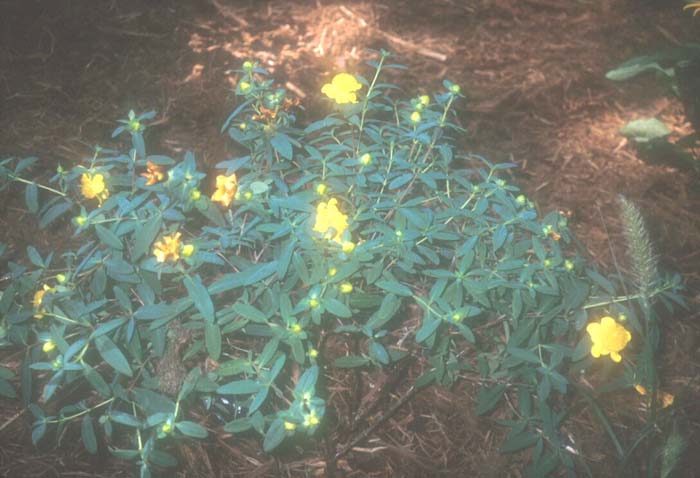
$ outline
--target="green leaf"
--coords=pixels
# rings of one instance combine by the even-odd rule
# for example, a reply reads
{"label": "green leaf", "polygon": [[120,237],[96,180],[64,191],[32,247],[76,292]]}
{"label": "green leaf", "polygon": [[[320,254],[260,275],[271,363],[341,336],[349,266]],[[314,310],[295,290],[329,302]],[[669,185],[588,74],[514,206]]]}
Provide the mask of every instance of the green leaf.
{"label": "green leaf", "polygon": [[391,190],[396,189],[408,183],[413,177],[413,173],[404,173],[391,181],[387,187]]}
{"label": "green leaf", "polygon": [[293,156],[293,147],[289,137],[282,133],[278,133],[270,139],[270,143],[275,150],[283,157],[287,159],[291,160]]}
{"label": "green leaf", "polygon": [[68,202],[60,202],[50,207],[42,216],[39,222],[39,228],[43,229],[69,210],[73,207],[72,203]]}
{"label": "green leaf", "polygon": [[516,434],[509,434],[505,441],[501,446],[499,450],[502,453],[512,453],[535,445],[540,438],[540,434],[533,433],[528,431],[524,431]]}
{"label": "green leaf", "polygon": [[348,318],[352,316],[351,310],[345,305],[341,302],[335,299],[323,299],[323,304],[326,309],[332,314],[342,318]]}
{"label": "green leaf", "polygon": [[370,361],[368,358],[359,356],[350,355],[348,356],[341,357],[335,360],[334,365],[339,368],[352,368],[361,367],[367,365]]}
{"label": "green leaf", "polygon": [[257,381],[251,380],[239,380],[220,386],[217,390],[217,394],[228,395],[247,395],[256,393],[260,390],[261,386]]}
{"label": "green leaf", "polygon": [[263,194],[269,190],[269,186],[265,183],[260,181],[253,181],[249,186],[251,192],[255,195]]}
{"label": "green leaf", "polygon": [[516,347],[508,347],[507,350],[512,356],[522,361],[536,364],[541,365],[541,362],[537,354],[536,354],[530,350],[520,348]]}
{"label": "green leaf", "polygon": [[119,237],[109,230],[101,225],[97,224],[95,227],[96,232],[101,242],[102,242],[109,247],[118,250],[122,250],[123,244]]}
{"label": "green leaf", "polygon": [[128,361],[119,348],[115,345],[113,341],[106,336],[104,335],[98,337],[94,340],[97,350],[104,360],[113,368],[117,371],[129,377],[133,377],[133,374]]}
{"label": "green leaf", "polygon": [[213,303],[209,294],[206,288],[202,283],[201,278],[197,275],[195,276],[185,276],[183,282],[197,309],[208,323],[213,323],[215,319],[215,315]]}
{"label": "green leaf", "polygon": [[226,274],[208,287],[209,291],[212,295],[227,291],[236,288],[254,284],[265,279],[275,272],[277,268],[277,261],[274,261],[266,263],[253,265],[244,269],[242,272]]}
{"label": "green leaf", "polygon": [[384,346],[379,343],[375,341],[370,341],[369,351],[370,357],[375,359],[384,365],[388,365],[390,362],[390,358],[388,353]]}
{"label": "green leaf", "polygon": [[38,189],[35,183],[32,182],[26,185],[25,194],[25,199],[28,210],[33,214],[36,214],[39,209],[38,196]]}
{"label": "green leaf", "polygon": [[28,246],[27,249],[27,253],[28,257],[33,264],[40,268],[44,268],[45,266],[44,262],[37,250],[32,246]]}
{"label": "green leaf", "polygon": [[476,412],[479,415],[483,415],[493,410],[497,405],[506,389],[506,384],[497,384],[491,387],[484,387],[479,390],[477,401]]}
{"label": "green leaf", "polygon": [[87,451],[92,454],[97,454],[97,441],[93,425],[93,421],[90,415],[87,414],[83,416],[81,427],[81,435],[83,443]]}
{"label": "green leaf", "polygon": [[416,342],[420,343],[424,341],[432,335],[437,329],[442,321],[434,319],[430,317],[426,314],[423,319],[422,327],[417,331],[416,336]]}
{"label": "green leaf", "polygon": [[394,293],[398,295],[412,297],[413,293],[410,288],[396,281],[383,279],[375,281],[375,285],[389,292]]}
{"label": "green leaf", "polygon": [[16,398],[16,392],[14,388],[10,382],[0,377],[0,396],[12,399]]}
{"label": "green leaf", "polygon": [[207,437],[208,433],[206,429],[199,424],[191,421],[182,421],[175,423],[175,427],[182,433],[187,436],[194,438],[203,439]]}
{"label": "green leaf", "polygon": [[652,56],[640,56],[627,61],[618,67],[605,73],[606,78],[613,81],[624,81],[634,77],[644,72],[654,70],[669,76],[669,72],[661,67],[658,63],[656,57]]}
{"label": "green leaf", "polygon": [[213,360],[218,361],[221,353],[222,340],[220,328],[218,324],[214,323],[207,323],[205,326],[205,342],[206,348],[210,356]]}
{"label": "green leaf", "polygon": [[669,135],[671,131],[666,126],[663,122],[655,118],[647,118],[632,121],[623,126],[620,130],[621,134],[638,142],[648,142],[657,139],[663,138]]}
{"label": "green leaf", "polygon": [[269,452],[273,450],[282,443],[286,435],[284,426],[284,422],[281,418],[277,418],[270,426],[265,436],[263,443],[263,449],[265,452]]}
{"label": "green leaf", "polygon": [[162,219],[159,215],[158,217],[147,220],[141,227],[137,228],[134,234],[134,246],[132,252],[132,259],[136,261],[142,256],[148,252],[154,240],[160,231],[162,223]]}
{"label": "green leaf", "polygon": [[112,411],[109,415],[110,420],[120,424],[134,428],[140,428],[142,425],[141,421],[134,416],[133,415],[118,411]]}
{"label": "green leaf", "polygon": [[244,318],[250,320],[254,322],[263,323],[267,323],[267,318],[265,314],[253,306],[249,304],[242,302],[238,302],[231,307],[237,313]]}
{"label": "green leaf", "polygon": [[90,384],[103,398],[107,398],[112,396],[112,390],[99,373],[93,368],[89,364],[82,362],[81,364],[83,368],[83,373],[86,379]]}

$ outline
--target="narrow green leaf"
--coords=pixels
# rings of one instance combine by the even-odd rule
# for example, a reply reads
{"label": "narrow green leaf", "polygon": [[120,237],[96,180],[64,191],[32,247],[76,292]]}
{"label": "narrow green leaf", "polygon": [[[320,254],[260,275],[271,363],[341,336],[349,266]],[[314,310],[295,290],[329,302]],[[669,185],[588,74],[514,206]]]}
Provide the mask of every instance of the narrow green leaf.
{"label": "narrow green leaf", "polygon": [[258,392],[261,386],[257,381],[251,380],[239,380],[220,386],[217,391],[218,394],[227,395],[246,395],[253,394]]}
{"label": "narrow green leaf", "polygon": [[210,356],[213,360],[218,361],[221,353],[222,340],[220,328],[218,324],[214,323],[207,323],[205,326],[205,342],[206,348]]}
{"label": "narrow green leaf", "polygon": [[123,244],[121,240],[113,232],[101,225],[97,224],[95,227],[96,232],[101,242],[110,247],[114,249],[121,250],[123,249]]}
{"label": "narrow green leaf", "polygon": [[278,418],[271,424],[265,436],[263,443],[263,450],[268,453],[273,450],[282,443],[286,435],[284,425],[284,420]]}
{"label": "narrow green leaf", "polygon": [[25,199],[28,210],[33,214],[36,214],[39,209],[38,196],[38,189],[35,183],[32,182],[26,185],[25,194]]}
{"label": "narrow green leaf", "polygon": [[92,454],[97,454],[97,441],[93,425],[93,421],[90,415],[87,414],[83,416],[81,427],[81,435],[83,443],[87,451]]}
{"label": "narrow green leaf", "polygon": [[506,384],[497,384],[491,387],[484,387],[479,390],[477,401],[476,412],[479,415],[483,415],[493,410],[497,405],[506,389]]}
{"label": "narrow green leaf", "polygon": [[368,358],[359,356],[350,355],[348,356],[341,357],[335,360],[334,365],[339,368],[352,368],[361,367],[368,364],[370,362]]}
{"label": "narrow green leaf", "polygon": [[112,340],[103,334],[102,336],[97,337],[94,341],[99,353],[108,364],[117,371],[127,376],[132,377],[133,375],[131,368],[128,361],[122,352]]}
{"label": "narrow green leaf", "polygon": [[137,260],[149,251],[151,245],[160,231],[162,223],[162,219],[160,216],[147,220],[141,227],[137,228],[133,236],[134,244],[132,252],[132,259]]}
{"label": "narrow green leaf", "polygon": [[208,432],[204,427],[197,423],[190,421],[181,421],[175,423],[175,427],[182,433],[187,436],[194,438],[203,439],[208,436]]}
{"label": "narrow green leaf", "polygon": [[185,276],[183,282],[197,309],[208,323],[214,323],[215,318],[214,306],[209,293],[198,275],[194,276]]}

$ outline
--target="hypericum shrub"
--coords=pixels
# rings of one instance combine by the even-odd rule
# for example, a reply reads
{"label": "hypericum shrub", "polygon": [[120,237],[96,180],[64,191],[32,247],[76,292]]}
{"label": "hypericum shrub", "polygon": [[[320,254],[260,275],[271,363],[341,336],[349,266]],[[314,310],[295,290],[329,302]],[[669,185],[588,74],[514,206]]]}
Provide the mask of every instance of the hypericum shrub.
{"label": "hypericum shrub", "polygon": [[[0,302],[2,346],[25,347],[20,373],[22,397],[35,417],[33,439],[36,444],[48,430],[78,424],[87,450],[97,450],[96,429],[100,429],[114,455],[136,461],[145,477],[153,466],[175,465],[167,444],[185,437],[204,438],[220,419],[226,432],[259,432],[265,451],[317,431],[327,408],[318,375],[332,367],[383,367],[411,355],[422,358],[426,371],[413,386],[452,385],[464,371],[477,372],[484,382],[475,407],[480,415],[496,409],[505,394],[513,405],[500,423],[512,429],[501,449],[507,453],[534,446],[530,474],[541,477],[562,464],[573,470],[575,449],[559,431],[568,411],[563,397],[573,392],[567,372],[574,362],[582,369],[598,356],[613,366],[623,359],[629,372],[623,387],[636,386],[633,350],[646,330],[632,306],[635,296],[616,297],[613,285],[572,253],[566,216],[555,212],[540,219],[531,202],[498,174],[512,164],[493,165],[475,156],[456,156],[450,137],[463,132],[453,121],[453,104],[462,97],[459,86],[445,80],[445,91],[404,100],[393,96],[396,86],[379,81],[389,56],[382,51],[369,80],[358,74],[340,73],[321,89],[337,111],[303,128],[296,124],[293,101],[267,77],[267,71],[247,61],[235,92],[242,100],[222,128],[250,154],[218,163],[220,174],[207,178],[189,152],[181,161],[147,153],[143,133],[154,114],[130,115],[113,134],[132,139],[128,153],[98,149],[88,162],[58,171],[51,188],[21,177],[34,160],[3,160],[1,174],[8,179],[25,183],[27,208],[38,215],[41,228],[71,213],[76,241],[44,256],[29,246],[30,266],[10,262]],[[678,286],[652,279],[644,295],[651,299]],[[348,356],[328,345],[359,339],[361,353]],[[2,369],[0,393],[13,396],[10,370]],[[192,419],[191,410],[211,409],[209,424]],[[456,159],[469,161],[473,168],[451,167]],[[41,207],[39,198],[54,196]]]}

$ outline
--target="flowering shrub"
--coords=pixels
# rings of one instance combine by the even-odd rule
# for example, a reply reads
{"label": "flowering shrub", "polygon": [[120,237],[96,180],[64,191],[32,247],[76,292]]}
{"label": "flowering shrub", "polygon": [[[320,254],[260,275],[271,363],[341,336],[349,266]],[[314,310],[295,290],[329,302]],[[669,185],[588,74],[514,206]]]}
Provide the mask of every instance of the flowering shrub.
{"label": "flowering shrub", "polygon": [[[0,299],[1,345],[26,347],[20,374],[22,396],[35,417],[33,439],[37,443],[51,426],[61,428],[79,421],[85,448],[95,453],[99,427],[114,455],[137,462],[146,477],[153,466],[175,465],[167,445],[185,437],[205,439],[219,417],[226,432],[259,432],[266,452],[301,435],[313,435],[323,421],[326,403],[319,378],[324,367],[383,367],[412,355],[420,358],[424,371],[413,387],[453,384],[464,370],[477,371],[484,383],[475,403],[477,414],[489,414],[508,396],[510,418],[500,423],[512,429],[501,449],[507,453],[534,446],[530,475],[544,476],[559,465],[574,469],[572,449],[559,430],[567,412],[564,396],[574,391],[566,372],[575,364],[581,370],[602,354],[624,363],[627,389],[639,384],[632,350],[646,331],[631,304],[639,297],[617,297],[613,284],[574,255],[566,216],[554,212],[540,219],[531,201],[499,175],[512,164],[493,165],[480,157],[456,155],[449,137],[463,132],[453,121],[453,104],[462,97],[459,86],[446,81],[443,92],[406,101],[390,96],[395,86],[378,81],[389,56],[382,51],[371,79],[342,73],[322,88],[336,112],[303,128],[297,125],[292,102],[254,63],[245,62],[236,91],[242,101],[222,127],[248,154],[219,163],[215,179],[198,170],[192,153],[180,161],[147,152],[143,135],[153,114],[130,115],[113,134],[131,138],[128,153],[98,149],[87,163],[58,171],[51,188],[21,177],[34,160],[2,161],[2,176],[26,184],[27,208],[39,214],[39,227],[46,227],[64,214],[72,213],[77,247],[43,255],[29,246],[30,267],[10,262],[7,284]],[[653,281],[644,297],[674,296],[678,282]],[[326,344],[341,344],[349,337],[360,338],[361,353],[349,355]],[[608,317],[584,330],[590,318],[627,315],[629,331]],[[11,371],[2,369],[0,392],[12,396]],[[191,412],[201,406],[212,411],[209,424],[193,419]],[[455,159],[472,161],[474,169],[452,168]],[[72,403],[57,410],[49,406],[60,396]],[[40,190],[55,197],[39,207]],[[410,304],[418,305],[420,317],[411,317]]]}

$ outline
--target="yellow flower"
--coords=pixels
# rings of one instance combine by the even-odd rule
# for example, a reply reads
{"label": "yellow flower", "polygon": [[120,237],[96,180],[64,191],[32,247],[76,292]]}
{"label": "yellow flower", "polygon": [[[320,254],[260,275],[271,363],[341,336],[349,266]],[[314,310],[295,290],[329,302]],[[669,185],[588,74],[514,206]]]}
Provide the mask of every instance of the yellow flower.
{"label": "yellow flower", "polygon": [[352,284],[348,282],[345,282],[340,285],[340,292],[344,294],[347,294],[352,292],[353,290],[353,286]]}
{"label": "yellow flower", "polygon": [[233,200],[237,190],[238,184],[235,174],[231,174],[230,176],[220,175],[216,176],[216,190],[212,195],[212,202],[219,202],[227,208]]}
{"label": "yellow flower", "polygon": [[342,243],[342,236],[348,227],[347,216],[342,213],[338,208],[338,204],[337,199],[333,198],[326,202],[321,202],[317,207],[315,223],[313,227],[314,231],[322,233],[327,240],[332,240],[338,243]]}
{"label": "yellow flower", "polygon": [[[661,402],[662,408],[666,408],[674,403],[675,398],[674,395],[659,390],[657,393],[657,399]],[[637,384],[634,388],[640,395],[645,396],[647,395],[647,391],[645,387],[641,384]]]}
{"label": "yellow flower", "polygon": [[163,167],[150,161],[147,161],[147,172],[139,174],[141,176],[147,178],[146,186],[150,186],[155,184],[161,181],[165,178],[165,172]]}
{"label": "yellow flower", "polygon": [[89,173],[84,173],[81,177],[81,191],[83,196],[87,199],[97,198],[99,203],[100,204],[109,197],[109,192],[104,182],[104,176],[100,173],[93,175]]}
{"label": "yellow flower", "polygon": [[345,73],[340,73],[333,77],[331,83],[325,84],[322,88],[321,92],[327,96],[338,104],[353,103],[357,103],[357,96],[355,92],[361,89],[362,86],[353,75]]}
{"label": "yellow flower", "polygon": [[48,353],[49,353],[55,349],[56,348],[56,344],[51,340],[49,340],[43,344],[42,348],[43,352]]}
{"label": "yellow flower", "polygon": [[700,14],[700,2],[693,2],[688,4],[683,7],[683,10],[690,9],[694,9],[693,16]]}
{"label": "yellow flower", "polygon": [[154,245],[153,253],[157,260],[157,262],[164,262],[168,260],[172,260],[175,261],[179,259],[180,255],[180,243],[179,239],[182,234],[178,232],[172,235],[165,235],[161,241],[157,241]]}
{"label": "yellow flower", "polygon": [[293,431],[295,430],[297,426],[294,423],[285,421],[284,424],[284,426],[285,430],[289,431]]}
{"label": "yellow flower", "polygon": [[611,358],[614,362],[621,362],[621,356],[619,352],[624,349],[631,339],[631,334],[627,329],[620,325],[611,317],[603,317],[600,323],[590,323],[586,329],[590,336],[593,343],[591,350],[591,355],[596,358],[609,354]]}
{"label": "yellow flower", "polygon": [[55,293],[57,291],[46,284],[44,284],[42,289],[35,292],[32,303],[35,310],[34,318],[41,319],[43,318],[46,311],[46,309],[42,307],[42,303],[44,296],[47,292]]}

